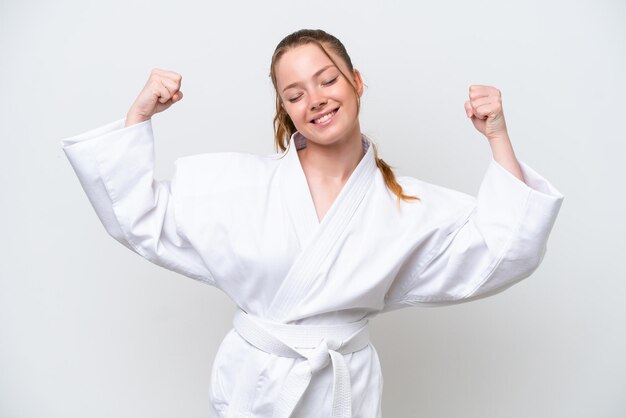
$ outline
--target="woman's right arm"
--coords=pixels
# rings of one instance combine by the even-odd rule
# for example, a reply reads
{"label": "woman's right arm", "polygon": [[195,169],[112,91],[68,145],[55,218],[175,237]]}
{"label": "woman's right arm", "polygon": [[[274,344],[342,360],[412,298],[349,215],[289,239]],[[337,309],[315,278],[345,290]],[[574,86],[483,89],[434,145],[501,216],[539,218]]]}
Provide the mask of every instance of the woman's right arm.
{"label": "woman's right arm", "polygon": [[181,212],[176,198],[177,184],[181,176],[177,165],[171,181],[157,181],[154,177],[154,140],[151,121],[152,115],[164,110],[183,97],[179,89],[181,77],[175,73],[153,69],[148,82],[124,118],[76,136],[61,140],[63,149],[77,175],[82,186],[104,227],[111,236],[124,245],[153,263],[210,284],[214,284],[214,280],[203,259],[180,229],[176,216]]}

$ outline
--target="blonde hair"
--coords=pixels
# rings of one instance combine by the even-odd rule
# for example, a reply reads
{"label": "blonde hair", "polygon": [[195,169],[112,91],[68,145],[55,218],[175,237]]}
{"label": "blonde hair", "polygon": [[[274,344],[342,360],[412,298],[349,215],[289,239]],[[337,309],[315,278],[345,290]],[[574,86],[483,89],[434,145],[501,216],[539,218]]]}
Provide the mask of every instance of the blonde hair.
{"label": "blonde hair", "polygon": [[[278,89],[275,67],[280,58],[290,49],[301,45],[316,44],[351,84],[355,92],[357,103],[357,116],[360,111],[360,97],[356,87],[350,80],[327,51],[324,46],[328,47],[341,58],[352,74],[354,69],[350,58],[343,44],[335,37],[322,30],[303,29],[289,35],[279,42],[272,56],[270,71],[270,76],[275,90],[276,100],[276,113],[273,120],[275,145],[276,150],[286,151],[291,137],[297,130],[293,122],[282,105],[282,101]],[[397,196],[397,202],[399,206],[401,200],[420,200],[419,197],[404,194],[402,188],[397,181],[391,166],[379,157],[376,145],[370,142],[373,148],[376,165],[382,173],[385,183],[389,190]]]}

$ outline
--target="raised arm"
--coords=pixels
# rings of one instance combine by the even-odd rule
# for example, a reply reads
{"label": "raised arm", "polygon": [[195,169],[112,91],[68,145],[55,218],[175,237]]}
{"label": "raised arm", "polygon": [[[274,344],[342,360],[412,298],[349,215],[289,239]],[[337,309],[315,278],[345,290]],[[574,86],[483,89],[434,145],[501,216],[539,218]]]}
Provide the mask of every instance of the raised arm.
{"label": "raised arm", "polygon": [[148,82],[129,111],[127,117],[79,135],[61,140],[63,149],[76,173],[83,188],[102,223],[109,234],[125,246],[154,263],[193,278],[212,284],[213,279],[203,259],[180,229],[176,216],[179,208],[176,197],[177,183],[180,176],[177,167],[171,181],[157,181],[154,177],[154,139],[151,121],[152,115],[164,110],[183,97],[179,89],[181,77],[174,73],[153,69]]}
{"label": "raised arm", "polygon": [[470,86],[470,100],[465,103],[465,110],[476,128],[488,138],[493,157],[481,184],[477,198],[454,191],[441,194],[439,205],[443,211],[450,207],[451,217],[440,232],[437,245],[413,264],[415,267],[403,272],[396,280],[386,296],[386,311],[412,305],[433,306],[455,304],[486,297],[500,292],[532,274],[541,263],[546,252],[548,239],[564,197],[550,182],[526,164],[517,160],[509,140],[503,115],[499,89],[487,86]]}
{"label": "raised arm", "polygon": [[491,148],[493,159],[509,172],[520,180],[525,181],[522,174],[522,171],[515,155],[508,133],[502,106],[501,90],[491,86],[471,85],[469,88],[469,100],[465,102],[465,106],[466,114],[471,120],[476,129],[484,135],[487,139]]}

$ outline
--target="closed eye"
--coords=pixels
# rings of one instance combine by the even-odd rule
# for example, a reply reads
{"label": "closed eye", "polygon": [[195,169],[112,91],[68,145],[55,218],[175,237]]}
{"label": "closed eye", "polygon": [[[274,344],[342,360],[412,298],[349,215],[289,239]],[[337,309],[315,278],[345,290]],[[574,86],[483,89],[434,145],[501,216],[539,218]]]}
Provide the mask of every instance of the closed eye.
{"label": "closed eye", "polygon": [[301,95],[298,96],[293,98],[291,98],[290,97],[289,102],[293,103],[295,102],[303,96]]}
{"label": "closed eye", "polygon": [[[327,86],[331,85],[335,83],[339,77],[340,76],[336,76],[336,77],[330,80],[326,81],[322,83],[322,86]],[[288,99],[289,102],[293,103],[299,100],[302,96],[303,95],[298,95],[298,96]]]}

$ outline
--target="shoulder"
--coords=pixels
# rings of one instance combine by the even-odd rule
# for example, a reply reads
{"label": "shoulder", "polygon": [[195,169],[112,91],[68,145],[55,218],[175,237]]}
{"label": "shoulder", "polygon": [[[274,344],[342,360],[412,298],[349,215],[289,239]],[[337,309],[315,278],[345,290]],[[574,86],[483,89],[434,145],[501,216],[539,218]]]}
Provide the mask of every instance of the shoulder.
{"label": "shoulder", "polygon": [[414,177],[406,176],[396,176],[397,183],[402,187],[404,194],[418,197],[420,199],[415,205],[417,210],[428,212],[430,216],[446,218],[461,213],[465,213],[476,205],[476,198],[470,194],[457,190],[425,181]]}
{"label": "shoulder", "polygon": [[396,178],[399,184],[402,186],[406,193],[423,193],[427,198],[436,199],[471,200],[475,198],[467,193],[457,190],[425,181],[414,177],[406,176],[397,176]]}
{"label": "shoulder", "polygon": [[208,153],[198,154],[181,157],[175,160],[176,169],[191,170],[197,172],[209,171],[219,169],[238,171],[249,169],[254,170],[263,170],[272,169],[282,154],[275,154],[259,155],[251,153],[241,152],[217,152],[213,153]]}
{"label": "shoulder", "polygon": [[196,194],[204,189],[209,189],[213,192],[236,188],[246,187],[265,186],[278,166],[281,154],[276,153],[264,155],[242,152],[216,152],[191,155],[182,157],[175,160],[175,179],[180,191],[181,187]]}

